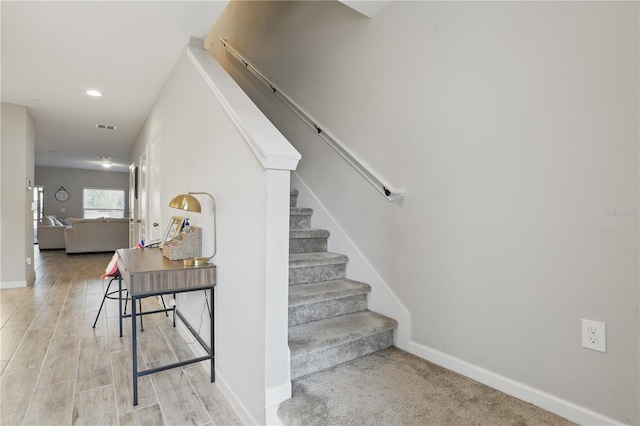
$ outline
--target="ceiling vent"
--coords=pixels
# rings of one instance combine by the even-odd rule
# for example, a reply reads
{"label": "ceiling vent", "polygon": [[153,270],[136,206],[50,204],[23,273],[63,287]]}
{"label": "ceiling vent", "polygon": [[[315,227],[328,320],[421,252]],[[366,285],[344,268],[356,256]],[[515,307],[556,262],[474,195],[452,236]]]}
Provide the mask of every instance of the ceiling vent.
{"label": "ceiling vent", "polygon": [[117,129],[115,125],[97,124],[96,123],[96,127],[100,129],[113,130]]}

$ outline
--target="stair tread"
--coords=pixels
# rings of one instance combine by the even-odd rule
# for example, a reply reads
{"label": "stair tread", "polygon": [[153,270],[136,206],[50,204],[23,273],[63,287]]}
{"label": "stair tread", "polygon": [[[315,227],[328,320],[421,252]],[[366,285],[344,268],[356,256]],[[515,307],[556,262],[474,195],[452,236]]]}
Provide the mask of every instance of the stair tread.
{"label": "stair tread", "polygon": [[289,345],[292,357],[307,354],[323,348],[344,344],[371,335],[394,329],[397,325],[397,321],[379,314],[369,311],[363,311],[355,313],[344,315],[289,327]]}
{"label": "stair tread", "polygon": [[289,294],[289,307],[298,306],[346,297],[361,294],[370,293],[371,287],[367,284],[347,279],[341,279],[339,280],[333,280],[314,283],[294,285],[290,287]]}
{"label": "stair tread", "polygon": [[305,207],[290,207],[290,214],[299,215],[312,215],[313,213],[313,209]]}
{"label": "stair tread", "polygon": [[328,230],[311,228],[305,229],[291,229],[289,234],[289,238],[327,238],[330,236],[330,232]]}
{"label": "stair tread", "polygon": [[298,253],[289,255],[289,264],[291,268],[321,265],[341,264],[348,262],[348,258],[346,255],[329,252],[315,252],[313,253]]}

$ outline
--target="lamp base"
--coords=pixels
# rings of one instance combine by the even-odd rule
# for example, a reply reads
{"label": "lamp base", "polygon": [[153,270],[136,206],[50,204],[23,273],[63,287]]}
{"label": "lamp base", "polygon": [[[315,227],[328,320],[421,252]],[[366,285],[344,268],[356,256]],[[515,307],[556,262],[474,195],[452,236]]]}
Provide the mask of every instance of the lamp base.
{"label": "lamp base", "polygon": [[209,259],[208,257],[193,257],[195,258],[184,259],[183,261],[183,265],[186,266],[203,266],[207,264]]}

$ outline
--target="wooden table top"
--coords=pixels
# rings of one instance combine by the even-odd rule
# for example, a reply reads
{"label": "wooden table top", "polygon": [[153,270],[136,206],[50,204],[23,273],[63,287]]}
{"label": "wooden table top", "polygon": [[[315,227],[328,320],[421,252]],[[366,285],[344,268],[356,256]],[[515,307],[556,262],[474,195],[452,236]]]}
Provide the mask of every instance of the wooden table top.
{"label": "wooden table top", "polygon": [[141,249],[118,249],[118,268],[128,289],[133,296],[145,294],[157,294],[183,291],[214,286],[216,282],[216,267],[213,263],[200,266],[184,266],[181,260],[172,261],[163,256],[160,248],[145,248]]}

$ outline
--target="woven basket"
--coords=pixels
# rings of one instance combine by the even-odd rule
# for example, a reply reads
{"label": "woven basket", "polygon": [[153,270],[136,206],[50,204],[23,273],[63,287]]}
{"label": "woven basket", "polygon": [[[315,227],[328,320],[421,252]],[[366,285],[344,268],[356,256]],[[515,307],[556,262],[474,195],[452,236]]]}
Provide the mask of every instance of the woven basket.
{"label": "woven basket", "polygon": [[178,236],[170,240],[163,245],[162,250],[163,256],[171,260],[182,260],[201,256],[202,244],[202,229],[198,227],[191,227],[192,232],[188,233],[181,232]]}

